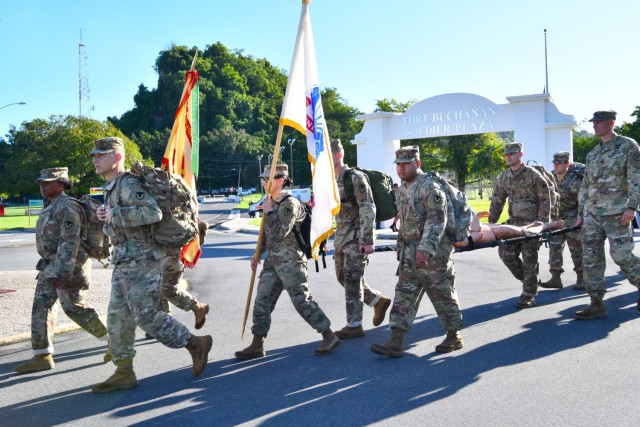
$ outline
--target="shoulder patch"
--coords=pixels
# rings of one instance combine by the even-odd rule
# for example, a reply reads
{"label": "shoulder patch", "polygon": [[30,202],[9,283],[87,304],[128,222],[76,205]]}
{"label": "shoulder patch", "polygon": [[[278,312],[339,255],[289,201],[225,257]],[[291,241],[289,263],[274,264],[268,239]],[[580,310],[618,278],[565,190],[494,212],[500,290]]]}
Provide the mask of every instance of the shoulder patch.
{"label": "shoulder patch", "polygon": [[442,199],[440,195],[436,193],[435,195],[434,193],[434,201],[436,204],[440,204]]}
{"label": "shoulder patch", "polygon": [[73,223],[74,222],[66,220],[68,221],[65,221],[65,229],[70,229],[73,225]]}
{"label": "shoulder patch", "polygon": [[359,186],[359,191],[362,193],[366,193],[366,186],[362,182]]}
{"label": "shoulder patch", "polygon": [[136,192],[135,196],[137,200],[143,200],[145,197],[145,193],[140,191]]}
{"label": "shoulder patch", "polygon": [[285,217],[291,216],[292,212],[293,212],[291,207],[287,206],[286,206],[283,213]]}

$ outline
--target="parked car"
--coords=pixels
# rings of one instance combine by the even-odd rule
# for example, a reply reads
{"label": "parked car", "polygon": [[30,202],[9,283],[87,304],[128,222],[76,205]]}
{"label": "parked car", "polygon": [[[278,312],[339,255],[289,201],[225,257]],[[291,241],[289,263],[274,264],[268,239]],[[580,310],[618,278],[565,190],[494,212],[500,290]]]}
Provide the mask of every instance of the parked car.
{"label": "parked car", "polygon": [[262,215],[263,207],[262,205],[266,196],[267,195],[263,195],[257,202],[249,205],[249,217],[252,218],[257,217],[261,217]]}

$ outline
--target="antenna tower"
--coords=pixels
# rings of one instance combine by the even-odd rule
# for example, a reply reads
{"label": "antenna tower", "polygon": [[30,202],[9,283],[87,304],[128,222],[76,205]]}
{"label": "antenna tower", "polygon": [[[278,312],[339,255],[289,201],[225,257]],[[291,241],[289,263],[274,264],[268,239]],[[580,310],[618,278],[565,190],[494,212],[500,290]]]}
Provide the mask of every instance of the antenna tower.
{"label": "antenna tower", "polygon": [[90,91],[88,75],[88,62],[85,47],[82,40],[82,29],[80,29],[80,41],[78,45],[78,51],[79,57],[78,70],[79,88],[78,86],[79,112],[79,116],[83,116],[83,106],[89,111],[93,110],[93,107],[88,107],[90,100]]}

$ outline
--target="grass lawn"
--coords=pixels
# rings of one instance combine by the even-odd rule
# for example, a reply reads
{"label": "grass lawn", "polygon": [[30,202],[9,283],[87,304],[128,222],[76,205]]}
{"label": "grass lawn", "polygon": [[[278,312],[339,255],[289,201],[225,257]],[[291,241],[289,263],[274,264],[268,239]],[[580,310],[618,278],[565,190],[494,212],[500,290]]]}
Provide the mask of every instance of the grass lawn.
{"label": "grass lawn", "polygon": [[20,216],[0,216],[0,230],[7,230],[17,228],[35,228],[38,217],[37,215],[31,215],[30,217],[24,215]]}
{"label": "grass lawn", "polygon": [[262,193],[254,193],[254,194],[243,196],[241,198],[241,202],[233,207],[233,209],[248,209],[250,204],[252,204],[256,202],[262,197]]}
{"label": "grass lawn", "polygon": [[[476,200],[472,200],[468,201],[469,205],[476,213],[482,211],[489,211],[490,203],[490,199],[478,199]],[[502,223],[509,218],[508,213],[508,203],[506,203],[502,213],[497,223]],[[487,218],[481,220],[481,222],[487,222]]]}

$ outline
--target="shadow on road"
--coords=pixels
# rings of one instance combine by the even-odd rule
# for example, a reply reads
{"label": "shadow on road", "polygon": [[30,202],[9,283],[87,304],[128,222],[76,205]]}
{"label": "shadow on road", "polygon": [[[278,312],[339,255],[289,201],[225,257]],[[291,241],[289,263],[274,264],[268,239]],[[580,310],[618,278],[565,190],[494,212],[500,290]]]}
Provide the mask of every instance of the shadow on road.
{"label": "shadow on road", "polygon": [[[189,367],[161,373],[141,380],[139,389],[103,395],[92,395],[87,388],[66,390],[2,408],[4,425],[21,425],[20,421],[29,419],[32,411],[55,414],[57,419],[48,419],[49,425],[76,422],[98,414],[110,412],[115,425],[121,424],[124,417],[139,417],[147,412],[159,410],[163,415],[144,420],[136,425],[170,424],[175,425],[197,424],[224,426],[245,423],[268,425],[364,425],[382,421],[451,396],[479,380],[482,374],[502,367],[523,364],[567,350],[581,347],[605,338],[622,324],[638,317],[635,305],[635,293],[612,296],[607,299],[608,319],[583,322],[572,320],[575,306],[559,312],[560,317],[538,320],[522,326],[523,331],[500,340],[446,355],[431,352],[422,358],[410,353],[399,359],[380,357],[368,351],[372,343],[385,341],[390,333],[383,326],[369,331],[365,337],[352,341],[345,341],[335,353],[327,357],[313,357],[313,350],[318,343],[281,348],[270,348],[266,340],[268,356],[254,361],[220,360],[211,362],[201,377],[192,380]],[[515,314],[515,298],[466,309],[462,312],[468,326]],[[438,318],[432,315],[418,318],[413,330],[406,336],[408,348],[442,334]],[[71,354],[61,354],[60,358],[95,355],[98,348]],[[561,291],[542,296],[547,299],[563,297]],[[0,382],[27,381],[28,377],[15,377]],[[14,368],[6,364],[0,368],[5,372]],[[136,359],[136,363],[148,363],[154,361],[144,361]],[[348,405],[353,405],[353,411],[345,410]],[[90,374],[92,365],[84,366]],[[58,380],[54,374],[51,381]]]}

